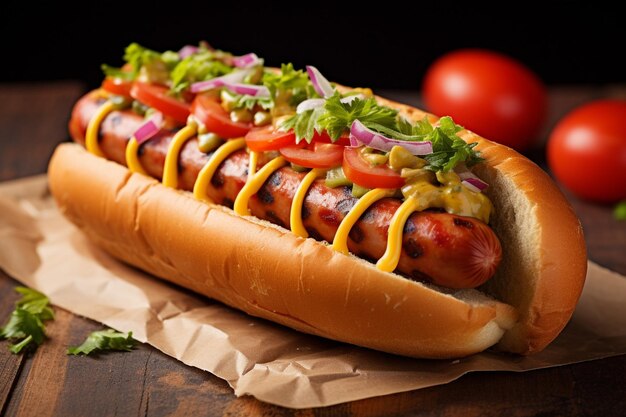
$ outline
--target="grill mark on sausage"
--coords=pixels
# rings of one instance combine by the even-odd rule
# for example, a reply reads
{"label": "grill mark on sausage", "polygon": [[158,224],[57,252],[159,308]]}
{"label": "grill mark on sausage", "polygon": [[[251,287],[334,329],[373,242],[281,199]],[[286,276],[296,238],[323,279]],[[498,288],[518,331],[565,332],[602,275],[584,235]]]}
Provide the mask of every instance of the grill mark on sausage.
{"label": "grill mark on sausage", "polygon": [[364,232],[362,230],[358,225],[354,225],[350,231],[349,234],[349,238],[357,244],[362,242],[365,236]]}
{"label": "grill mark on sausage", "polygon": [[275,172],[271,174],[267,181],[267,185],[268,184],[275,187],[279,187],[283,181],[281,172],[279,171],[275,171]]}
{"label": "grill mark on sausage", "polygon": [[310,217],[311,213],[311,210],[308,203],[305,201],[302,206],[301,216],[302,220],[305,220]]}
{"label": "grill mark on sausage", "polygon": [[403,243],[403,248],[407,255],[408,256],[414,259],[424,255],[424,249],[422,245],[413,238],[408,238],[406,242]]}
{"label": "grill mark on sausage", "polygon": [[265,204],[269,205],[274,203],[274,198],[271,191],[267,184],[264,184],[259,190],[257,194],[258,199],[264,204]]}
{"label": "grill mark on sausage", "polygon": [[345,196],[351,198],[356,198],[352,195],[352,191],[351,187],[347,186],[342,186],[338,187],[340,188],[344,195]]}
{"label": "grill mark on sausage", "polygon": [[408,219],[406,223],[405,224],[403,231],[404,234],[408,234],[413,233],[416,229],[415,223],[411,220],[413,219]]}
{"label": "grill mark on sausage", "polygon": [[[147,143],[145,142],[143,142],[143,143],[139,145],[137,152],[138,157],[140,157],[145,154],[146,148],[144,145]],[[130,141],[130,138],[129,139]]]}
{"label": "grill mark on sausage", "polygon": [[474,224],[470,221],[456,217],[454,217],[453,222],[455,226],[463,227],[468,229],[472,229],[474,228]]}
{"label": "grill mark on sausage", "polygon": [[356,203],[357,200],[353,198],[344,198],[346,199],[341,199],[335,206],[335,208],[344,218]]}
{"label": "grill mark on sausage", "polygon": [[212,177],[210,182],[213,187],[218,188],[218,189],[223,187],[224,185],[225,180],[223,172],[218,168]]}

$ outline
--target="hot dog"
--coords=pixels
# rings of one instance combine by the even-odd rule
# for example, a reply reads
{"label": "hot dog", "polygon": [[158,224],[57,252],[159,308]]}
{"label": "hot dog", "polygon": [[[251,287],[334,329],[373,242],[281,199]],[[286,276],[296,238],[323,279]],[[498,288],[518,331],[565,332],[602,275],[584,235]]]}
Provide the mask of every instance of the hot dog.
{"label": "hot dog", "polygon": [[[432,282],[453,287],[476,287],[493,275],[501,257],[500,243],[492,230],[484,223],[476,219],[437,212],[426,211],[413,214],[406,224],[402,247],[404,253],[398,264],[397,271],[417,280]],[[333,242],[339,224],[357,201],[347,186],[328,188],[322,180],[317,180],[310,189],[304,201],[302,218],[309,235],[320,241]],[[289,229],[289,216],[295,191],[305,175],[285,166],[272,175],[249,204],[251,213],[257,217]],[[389,198],[375,203],[351,229],[348,244],[349,250],[365,259],[379,259],[385,251],[386,242],[385,235],[391,218],[400,205],[401,200]],[[230,155],[215,173],[206,191],[211,200],[230,208],[246,181],[249,159],[245,150],[239,150]],[[107,158],[125,165],[125,149],[129,138],[141,123],[141,118],[128,109],[111,115],[101,125],[102,149]],[[188,140],[181,151],[179,188],[192,192],[199,172],[212,155],[201,152],[195,137]],[[173,136],[172,132],[163,131],[144,146],[139,161],[150,176],[161,179],[166,152]],[[84,97],[77,103],[70,123],[73,139],[83,145],[87,124],[103,101],[95,93]],[[436,240],[432,235],[433,230],[437,232]]]}
{"label": "hot dog", "polygon": [[[148,140],[129,154],[131,143],[151,123],[127,107],[112,105],[111,90],[125,96],[120,84],[87,94],[75,106],[70,123],[71,137],[96,156],[66,144],[58,148],[49,168],[51,189],[64,213],[99,244],[119,259],[243,310],[310,333],[413,357],[453,357],[474,353],[496,344],[503,349],[524,354],[540,350],[556,336],[570,317],[584,281],[586,257],[580,226],[566,201],[542,171],[517,153],[462,130],[463,139],[479,146],[455,143],[458,152],[447,148],[447,161],[432,156],[446,154],[440,149],[422,151],[428,141],[418,140],[418,129],[453,143],[460,128],[449,121],[370,95],[367,91],[332,87],[315,68],[308,71],[310,85],[284,90],[258,80],[233,80],[244,71],[248,78],[262,68],[257,62],[220,76],[210,75],[183,88],[177,98],[159,95],[166,89],[140,78],[145,66],[136,69],[128,95],[137,105],[157,107],[166,116]],[[332,118],[331,105],[364,115],[343,127],[301,129],[304,117]],[[259,58],[248,55],[239,58],[213,51],[210,59],[226,66]],[[329,186],[329,172],[342,165],[348,185]],[[533,207],[544,203],[562,217],[550,223]],[[201,152],[199,144],[208,135],[219,136],[220,147]],[[569,246],[557,248],[547,229],[568,235]],[[239,108],[226,101],[224,94],[238,93]],[[555,257],[568,256],[573,263],[555,266]],[[540,189],[524,189],[520,175]],[[294,76],[293,69],[283,68],[278,77]],[[191,249],[177,234],[188,232]],[[550,300],[543,298],[557,287],[561,291]],[[351,146],[340,145],[350,133]],[[173,80],[158,80],[161,85],[176,84]],[[362,172],[350,159],[367,166]],[[124,166],[142,172],[132,176]],[[194,192],[172,194],[172,188]],[[98,194],[86,197],[85,190],[94,190]],[[354,195],[358,185],[366,194]],[[310,156],[320,148],[324,156]],[[191,53],[192,61],[204,51]],[[123,218],[130,208],[132,220]],[[184,99],[195,96],[192,106]],[[287,91],[289,100],[279,99]],[[481,287],[481,291],[459,289]],[[210,175],[201,174],[210,166]]]}

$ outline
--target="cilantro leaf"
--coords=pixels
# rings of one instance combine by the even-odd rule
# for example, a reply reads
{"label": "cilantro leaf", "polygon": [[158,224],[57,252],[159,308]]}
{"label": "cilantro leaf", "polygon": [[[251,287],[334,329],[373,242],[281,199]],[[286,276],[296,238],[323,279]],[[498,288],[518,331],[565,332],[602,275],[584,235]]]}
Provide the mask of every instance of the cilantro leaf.
{"label": "cilantro leaf", "polygon": [[80,346],[69,347],[66,354],[77,355],[81,354],[88,355],[93,352],[97,352],[110,350],[131,351],[135,345],[135,341],[132,337],[132,332],[130,332],[126,335],[123,333],[111,329],[93,332],[92,332]]}
{"label": "cilantro leaf", "polygon": [[337,140],[344,132],[348,130],[356,119],[360,120],[363,124],[374,123],[392,129],[396,128],[396,124],[397,110],[384,106],[378,104],[374,97],[364,99],[356,98],[349,102],[343,104],[340,92],[336,92],[333,96],[328,98],[324,106],[325,112],[321,114],[316,124],[317,131],[321,131],[325,130],[333,140]]}
{"label": "cilantro leaf", "polygon": [[473,150],[477,143],[468,144],[456,134],[464,128],[455,124],[451,118],[447,116],[441,118],[438,127],[434,127],[427,128],[424,123],[431,125],[426,119],[415,129],[422,131],[431,129],[431,132],[425,136],[424,140],[428,140],[432,142],[433,148],[433,153],[422,157],[430,163],[424,168],[434,171],[442,171],[446,172],[452,169],[460,162],[465,162],[468,167],[482,161],[478,152]]}
{"label": "cilantro leaf", "polygon": [[0,330],[0,338],[17,340],[17,343],[8,345],[12,353],[19,353],[33,342],[37,345],[41,345],[45,338],[45,327],[43,321],[54,319],[54,312],[49,306],[49,299],[43,294],[35,290],[24,287],[16,287],[16,291],[23,295],[16,303],[16,308],[12,313],[7,323]]}
{"label": "cilantro leaf", "polygon": [[313,91],[310,81],[306,72],[302,70],[295,70],[291,62],[286,64],[282,64],[280,72],[266,71],[263,75],[261,83],[269,89],[271,95],[275,100],[280,97],[281,93],[289,93],[293,97],[298,97],[298,103],[289,103],[293,105],[298,104],[309,96],[309,91]]}

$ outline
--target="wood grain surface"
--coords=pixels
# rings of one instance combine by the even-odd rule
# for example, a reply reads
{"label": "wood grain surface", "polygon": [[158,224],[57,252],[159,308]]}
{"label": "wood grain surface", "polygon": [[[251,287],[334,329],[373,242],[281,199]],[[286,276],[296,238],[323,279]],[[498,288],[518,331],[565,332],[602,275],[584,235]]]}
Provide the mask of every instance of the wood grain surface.
{"label": "wood grain surface", "polygon": [[[147,345],[142,345],[128,353],[112,353],[95,357],[74,357],[65,355],[66,346],[79,344],[90,332],[104,328],[100,324],[74,315],[56,307],[56,319],[47,325],[49,338],[34,354],[14,355],[9,352],[6,341],[0,342],[0,415],[15,416],[355,416],[617,416],[626,414],[626,355],[563,367],[522,373],[490,372],[469,374],[450,384],[410,392],[374,398],[323,408],[304,410],[291,410],[267,404],[250,397],[236,398],[227,383],[208,373],[187,366]],[[72,104],[85,91],[78,82],[62,82],[49,84],[0,85],[0,180],[7,180],[45,172],[48,159],[57,143],[68,138],[66,127]],[[590,204],[569,196],[584,226],[591,260],[626,275],[626,222],[618,222],[611,216],[611,207]],[[602,87],[568,87],[551,89],[551,111],[544,138],[555,120],[576,105],[596,97],[626,97],[626,88],[606,86]],[[0,322],[5,323],[18,297],[13,288],[20,284],[0,270]],[[380,94],[405,102],[419,104],[416,92],[388,91]],[[528,155],[543,165],[543,151],[541,147]]]}

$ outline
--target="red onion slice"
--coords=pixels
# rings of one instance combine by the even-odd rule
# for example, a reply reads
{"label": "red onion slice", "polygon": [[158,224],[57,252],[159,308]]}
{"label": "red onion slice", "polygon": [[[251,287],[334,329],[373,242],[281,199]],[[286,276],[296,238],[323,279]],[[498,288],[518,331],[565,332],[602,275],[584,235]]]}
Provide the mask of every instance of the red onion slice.
{"label": "red onion slice", "polygon": [[476,192],[480,192],[486,189],[489,185],[465,168],[462,172],[458,173],[459,176],[462,181],[462,184],[471,190]]}
{"label": "red onion slice", "polygon": [[134,136],[138,144],[142,144],[154,136],[160,131],[163,121],[163,115],[159,112],[155,112],[152,116],[145,121],[134,133]]}
{"label": "red onion slice", "polygon": [[335,90],[330,83],[315,67],[311,66],[306,66],[307,72],[314,88],[317,93],[324,98],[329,98],[334,94]]}
{"label": "red onion slice", "polygon": [[185,45],[185,46],[181,48],[178,52],[178,54],[181,60],[193,54],[197,53],[197,52],[199,48],[195,46],[191,45]]}
{"label": "red onion slice", "polygon": [[231,84],[240,83],[252,72],[252,69],[247,68],[240,70],[231,72],[231,73],[218,77],[205,81],[198,82],[191,84],[190,91],[193,93],[197,93],[216,88],[224,86],[227,84]]}
{"label": "red onion slice", "polygon": [[359,120],[355,120],[352,124],[350,131],[350,138],[351,146],[356,146],[363,145],[384,151],[390,151],[395,146],[400,146],[407,150],[414,155],[425,155],[433,153],[432,142],[428,141],[407,141],[390,138],[385,136],[368,128],[364,125]]}
{"label": "red onion slice", "polygon": [[248,84],[233,83],[229,82],[225,82],[224,86],[233,92],[237,94],[254,96],[255,97],[270,97],[270,92],[268,88],[264,86]]}
{"label": "red onion slice", "polygon": [[319,98],[311,98],[313,99],[308,99],[303,101],[299,103],[296,109],[296,113],[299,114],[303,113],[307,111],[315,109],[324,105],[326,101],[325,99]]}
{"label": "red onion slice", "polygon": [[251,53],[237,57],[235,57],[231,60],[234,66],[240,68],[247,68],[255,66],[261,62],[260,58],[254,53]]}

